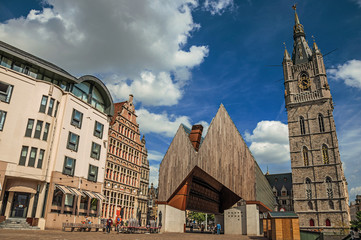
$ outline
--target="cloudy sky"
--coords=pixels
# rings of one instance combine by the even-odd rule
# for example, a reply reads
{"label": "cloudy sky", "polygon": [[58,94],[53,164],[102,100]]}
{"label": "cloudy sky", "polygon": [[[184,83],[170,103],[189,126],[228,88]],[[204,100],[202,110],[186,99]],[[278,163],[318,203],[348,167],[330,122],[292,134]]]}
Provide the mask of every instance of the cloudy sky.
{"label": "cloudy sky", "polygon": [[[151,181],[157,186],[158,167],[180,123],[190,126],[199,122],[207,129],[219,106],[223,103],[259,164],[264,172],[269,169],[270,173],[290,172],[287,120],[284,101],[283,71],[281,65],[285,43],[288,50],[292,52],[294,13],[291,7],[294,1],[284,0],[265,1],[257,0],[147,0],[109,0],[105,1],[85,0],[2,0],[0,6],[0,40],[13,45],[56,64],[76,76],[92,74],[104,81],[112,94],[114,102],[127,100],[130,93],[134,95],[138,117],[142,133],[146,135],[147,145],[151,167]],[[341,155],[348,183],[351,200],[361,193],[361,86],[361,0],[324,0],[320,1],[304,0],[299,2],[297,10],[309,41],[313,35],[324,56],[335,107],[334,113]]]}

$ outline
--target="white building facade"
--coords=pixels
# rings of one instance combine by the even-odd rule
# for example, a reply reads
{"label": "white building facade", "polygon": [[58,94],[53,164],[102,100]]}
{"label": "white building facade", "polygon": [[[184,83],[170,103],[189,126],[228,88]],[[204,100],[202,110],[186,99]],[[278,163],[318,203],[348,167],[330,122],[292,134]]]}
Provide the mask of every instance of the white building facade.
{"label": "white building facade", "polygon": [[0,41],[0,183],[0,215],[4,218],[28,218],[42,229],[60,229],[62,222],[79,222],[88,215],[93,222],[97,222],[101,212],[101,202],[104,198],[102,188],[104,180],[104,169],[105,165],[109,122],[114,110],[112,99],[109,92],[103,83],[95,77],[87,75],[79,78],[75,78],[65,71],[54,65]]}

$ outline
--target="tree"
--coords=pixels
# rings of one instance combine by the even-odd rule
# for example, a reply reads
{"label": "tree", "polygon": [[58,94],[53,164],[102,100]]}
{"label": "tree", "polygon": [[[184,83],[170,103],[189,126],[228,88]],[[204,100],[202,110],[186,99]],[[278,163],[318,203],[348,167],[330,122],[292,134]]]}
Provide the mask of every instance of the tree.
{"label": "tree", "polygon": [[360,211],[356,213],[356,220],[353,220],[349,223],[351,223],[351,227],[353,228],[358,227],[356,228],[361,229],[361,211]]}
{"label": "tree", "polygon": [[197,223],[201,223],[201,222],[205,221],[205,213],[197,212],[191,212],[190,217],[192,219],[197,221]]}

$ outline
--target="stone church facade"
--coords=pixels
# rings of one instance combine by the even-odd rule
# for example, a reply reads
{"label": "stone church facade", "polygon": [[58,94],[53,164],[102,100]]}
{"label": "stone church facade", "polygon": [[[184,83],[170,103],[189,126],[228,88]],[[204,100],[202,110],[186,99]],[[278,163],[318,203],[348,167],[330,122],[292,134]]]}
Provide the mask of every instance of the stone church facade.
{"label": "stone church facade", "polygon": [[285,48],[283,63],[286,108],[288,113],[288,120],[290,151],[293,183],[294,210],[299,216],[301,229],[314,230],[322,230],[328,232],[341,232],[347,228],[350,220],[348,201],[347,183],[344,174],[340,157],[333,112],[334,107],[324,65],[323,56],[315,41],[312,51],[308,45],[303,26],[300,22],[297,14],[295,11],[295,22],[293,34],[294,42],[292,58]]}

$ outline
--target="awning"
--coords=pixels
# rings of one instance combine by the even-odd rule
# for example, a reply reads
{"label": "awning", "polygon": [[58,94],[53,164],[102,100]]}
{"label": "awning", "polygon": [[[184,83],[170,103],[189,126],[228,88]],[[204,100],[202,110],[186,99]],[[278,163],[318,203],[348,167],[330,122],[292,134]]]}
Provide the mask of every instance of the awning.
{"label": "awning", "polygon": [[73,192],[74,195],[79,196],[85,196],[82,192],[82,191],[75,188],[70,187],[66,187],[72,192]]}
{"label": "awning", "polygon": [[9,188],[8,191],[13,192],[20,192],[31,193],[36,194],[36,190],[30,187],[26,186],[13,186]]}
{"label": "awning", "polygon": [[97,196],[98,199],[102,201],[106,199],[106,198],[103,194],[99,193],[92,193]]}
{"label": "awning", "polygon": [[57,188],[63,192],[65,194],[69,194],[74,195],[74,193],[70,191],[67,187],[60,185],[56,185],[56,189]]}
{"label": "awning", "polygon": [[83,190],[83,194],[84,193],[91,198],[97,198],[92,192]]}
{"label": "awning", "polygon": [[37,193],[37,188],[38,182],[30,180],[31,179],[9,179],[5,185],[3,186],[3,190],[6,191],[14,192],[18,192],[33,193],[33,194]]}

